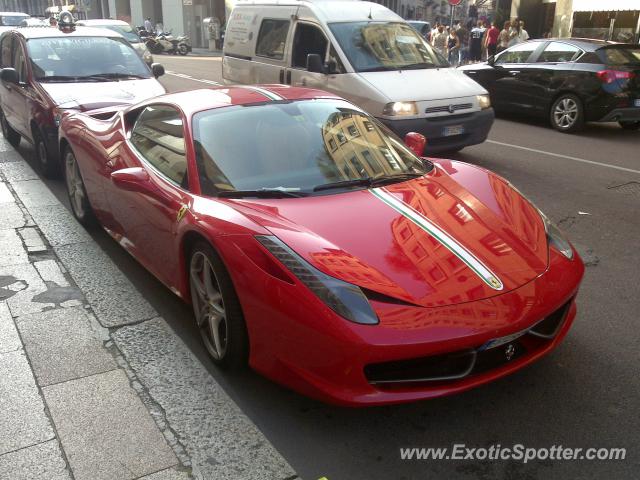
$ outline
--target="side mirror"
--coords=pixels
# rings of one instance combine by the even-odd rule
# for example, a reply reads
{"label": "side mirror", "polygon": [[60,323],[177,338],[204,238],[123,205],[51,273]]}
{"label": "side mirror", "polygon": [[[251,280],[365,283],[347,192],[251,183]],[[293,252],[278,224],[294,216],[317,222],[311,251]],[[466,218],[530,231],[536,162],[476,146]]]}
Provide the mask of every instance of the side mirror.
{"label": "side mirror", "polygon": [[13,68],[3,68],[0,72],[0,80],[5,83],[18,84],[19,82],[19,77],[17,71]]}
{"label": "side mirror", "polygon": [[495,57],[496,56],[492,55],[487,58],[487,64],[491,66],[493,66],[495,62]]}
{"label": "side mirror", "polygon": [[325,70],[321,56],[318,54],[307,54],[307,71],[314,73],[325,73]]}
{"label": "side mirror", "polygon": [[132,167],[118,170],[111,173],[111,181],[118,187],[127,191],[149,194],[153,192],[153,188],[151,182],[150,182],[148,173],[141,167]]}
{"label": "side mirror", "polygon": [[165,74],[165,70],[163,65],[158,63],[152,63],[151,68],[152,72],[155,78],[159,78],[159,77],[164,75]]}
{"label": "side mirror", "polygon": [[427,141],[425,136],[419,133],[415,132],[410,132],[405,135],[404,140],[405,145],[411,150],[419,157],[421,157],[424,155],[424,151]]}
{"label": "side mirror", "polygon": [[326,72],[329,74],[335,74],[339,73],[338,71],[337,62],[334,60],[329,60],[327,63],[326,68]]}

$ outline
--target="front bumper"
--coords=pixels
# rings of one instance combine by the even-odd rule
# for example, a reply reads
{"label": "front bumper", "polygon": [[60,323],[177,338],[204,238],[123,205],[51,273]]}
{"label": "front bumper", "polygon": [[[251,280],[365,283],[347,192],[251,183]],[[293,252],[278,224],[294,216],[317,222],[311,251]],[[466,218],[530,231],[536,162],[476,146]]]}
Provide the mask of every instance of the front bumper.
{"label": "front bumper", "polygon": [[[381,321],[379,325],[359,325],[341,318],[298,282],[291,284],[267,274],[251,260],[229,236],[216,245],[223,255],[241,303],[250,338],[250,365],[265,376],[305,395],[330,403],[346,406],[378,405],[407,402],[458,393],[497,379],[530,364],[557,346],[567,333],[576,314],[575,299],[584,268],[577,252],[571,262],[558,253],[554,254],[547,272],[522,287],[492,298],[448,306],[427,308],[370,301]],[[444,381],[408,382],[381,385],[371,377],[371,366],[405,362],[427,357],[480,348],[491,340],[526,331],[563,307],[567,308],[558,329],[551,338],[540,338],[527,334],[519,347],[526,348],[510,360],[499,364],[484,361],[482,367],[461,377]]]}
{"label": "front bumper", "polygon": [[[495,117],[492,107],[471,113],[436,117],[391,120],[387,119],[378,119],[401,138],[410,132],[422,133],[427,139],[427,144],[425,150],[426,155],[449,151],[454,151],[469,146],[482,143],[486,140]],[[444,128],[461,125],[465,132],[459,135],[444,136]]]}

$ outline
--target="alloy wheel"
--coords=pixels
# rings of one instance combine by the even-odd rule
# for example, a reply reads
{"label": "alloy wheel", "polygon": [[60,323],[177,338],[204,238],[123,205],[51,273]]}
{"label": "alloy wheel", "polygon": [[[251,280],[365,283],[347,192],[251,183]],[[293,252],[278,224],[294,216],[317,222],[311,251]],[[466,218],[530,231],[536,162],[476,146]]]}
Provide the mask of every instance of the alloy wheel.
{"label": "alloy wheel", "polygon": [[557,103],[554,109],[553,115],[555,123],[559,128],[568,129],[572,127],[577,121],[579,113],[579,108],[575,100],[571,98],[564,98]]}
{"label": "alloy wheel", "polygon": [[72,152],[67,152],[65,159],[65,177],[69,199],[73,210],[77,218],[81,219],[86,217],[86,202],[85,191],[83,183],[76,159]]}
{"label": "alloy wheel", "polygon": [[219,283],[209,259],[203,252],[197,250],[191,258],[190,267],[190,280],[192,299],[197,325],[206,347],[214,359],[220,360],[225,357],[227,350],[228,327],[227,316]]}

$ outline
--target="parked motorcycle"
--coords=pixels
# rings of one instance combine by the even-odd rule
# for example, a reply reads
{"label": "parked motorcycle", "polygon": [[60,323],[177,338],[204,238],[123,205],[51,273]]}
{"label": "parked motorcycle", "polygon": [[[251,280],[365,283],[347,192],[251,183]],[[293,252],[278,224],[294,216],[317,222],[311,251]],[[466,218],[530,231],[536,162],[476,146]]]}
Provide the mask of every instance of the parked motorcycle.
{"label": "parked motorcycle", "polygon": [[193,50],[189,38],[185,36],[180,36],[174,37],[170,31],[168,32],[158,32],[155,36],[151,35],[144,39],[146,45],[150,52],[154,54],[167,53],[173,54],[186,55]]}

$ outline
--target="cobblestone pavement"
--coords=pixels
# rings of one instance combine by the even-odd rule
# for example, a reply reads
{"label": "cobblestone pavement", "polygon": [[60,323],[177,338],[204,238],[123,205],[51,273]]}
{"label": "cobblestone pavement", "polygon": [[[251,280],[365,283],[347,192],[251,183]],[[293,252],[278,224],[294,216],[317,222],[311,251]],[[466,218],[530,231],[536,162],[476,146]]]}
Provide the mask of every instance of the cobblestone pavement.
{"label": "cobblestone pavement", "polygon": [[290,466],[227,395],[172,330],[53,195],[19,154],[0,138],[0,479],[84,480],[121,479],[175,480],[186,479],[298,479]]}

